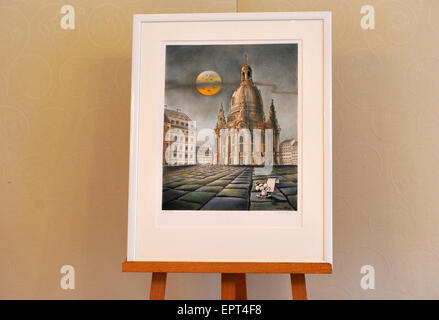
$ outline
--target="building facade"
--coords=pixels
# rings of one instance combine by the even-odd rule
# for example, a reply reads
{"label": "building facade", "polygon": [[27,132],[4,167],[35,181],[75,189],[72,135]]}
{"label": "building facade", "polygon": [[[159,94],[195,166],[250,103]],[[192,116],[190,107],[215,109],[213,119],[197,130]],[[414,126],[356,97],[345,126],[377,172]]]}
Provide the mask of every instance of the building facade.
{"label": "building facade", "polygon": [[[245,60],[241,70],[241,75],[240,86],[236,89],[232,95],[230,103],[230,110],[226,117],[223,106],[221,105],[219,112],[215,129],[216,146],[214,150],[214,164],[235,165],[258,165],[263,164],[263,160],[259,156],[264,157],[272,154],[273,160],[272,164],[280,164],[280,149],[279,134],[281,129],[278,123],[275,110],[274,101],[272,100],[269,110],[268,119],[266,121],[263,107],[263,103],[260,91],[254,83],[252,76],[252,70],[245,56]],[[272,153],[267,149],[272,147]]]}
{"label": "building facade", "polygon": [[197,164],[205,165],[209,165],[213,164],[213,148],[212,146],[208,144],[206,145],[204,141],[200,141],[198,142],[197,143],[196,151],[197,157]]}
{"label": "building facade", "polygon": [[172,127],[171,122],[167,116],[165,111],[164,117],[164,121],[163,140],[163,161],[163,165],[167,165],[167,151],[171,144],[170,134],[170,130]]}
{"label": "building facade", "polygon": [[285,165],[298,165],[298,144],[297,140],[293,139],[283,141],[280,145],[280,164]]}
{"label": "building facade", "polygon": [[171,166],[192,165],[196,164],[196,129],[195,124],[188,115],[184,113],[178,108],[172,109],[165,106],[164,115],[164,127],[163,150],[164,165]]}

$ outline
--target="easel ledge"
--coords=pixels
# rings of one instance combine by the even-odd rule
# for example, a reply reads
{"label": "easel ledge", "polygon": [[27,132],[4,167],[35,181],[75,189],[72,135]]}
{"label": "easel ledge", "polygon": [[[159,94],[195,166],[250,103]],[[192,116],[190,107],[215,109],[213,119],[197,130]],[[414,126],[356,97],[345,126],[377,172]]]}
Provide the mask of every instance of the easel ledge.
{"label": "easel ledge", "polygon": [[246,283],[245,273],[283,273],[291,275],[292,294],[294,300],[307,300],[305,274],[328,274],[332,273],[332,265],[329,263],[282,263],[260,262],[163,262],[141,261],[125,261],[122,265],[122,272],[153,272],[152,278],[150,296],[150,300],[159,300],[164,299],[167,273],[222,273],[222,300],[247,300]]}
{"label": "easel ledge", "polygon": [[332,265],[329,263],[289,263],[255,262],[161,262],[139,261],[125,261],[122,265],[122,272],[155,272],[178,273],[273,273],[326,274],[332,273]]}

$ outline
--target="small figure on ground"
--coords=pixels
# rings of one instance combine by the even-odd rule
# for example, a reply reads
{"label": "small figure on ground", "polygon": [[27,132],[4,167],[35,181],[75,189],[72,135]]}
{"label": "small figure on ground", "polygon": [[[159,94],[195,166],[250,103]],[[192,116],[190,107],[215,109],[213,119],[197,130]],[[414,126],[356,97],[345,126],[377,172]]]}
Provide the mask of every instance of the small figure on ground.
{"label": "small figure on ground", "polygon": [[256,191],[260,191],[260,194],[255,197],[262,198],[269,198],[271,197],[271,193],[274,192],[276,183],[280,182],[278,178],[268,178],[266,183],[255,183],[255,187]]}

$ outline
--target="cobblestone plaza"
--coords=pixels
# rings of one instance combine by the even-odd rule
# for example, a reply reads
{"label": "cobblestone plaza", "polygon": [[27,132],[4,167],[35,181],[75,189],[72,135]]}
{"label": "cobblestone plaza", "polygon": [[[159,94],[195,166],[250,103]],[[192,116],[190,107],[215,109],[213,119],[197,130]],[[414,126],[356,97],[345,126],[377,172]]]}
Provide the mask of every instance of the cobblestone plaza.
{"label": "cobblestone plaza", "polygon": [[[197,165],[181,167],[163,167],[163,187],[162,210],[276,210],[280,211],[297,210],[297,166],[275,166],[270,174],[266,176],[259,176],[255,174],[255,168],[250,166],[227,166]],[[270,198],[260,198],[256,197],[260,192],[256,191],[255,186],[256,182],[264,183],[270,177],[275,177],[279,179],[275,189]]]}

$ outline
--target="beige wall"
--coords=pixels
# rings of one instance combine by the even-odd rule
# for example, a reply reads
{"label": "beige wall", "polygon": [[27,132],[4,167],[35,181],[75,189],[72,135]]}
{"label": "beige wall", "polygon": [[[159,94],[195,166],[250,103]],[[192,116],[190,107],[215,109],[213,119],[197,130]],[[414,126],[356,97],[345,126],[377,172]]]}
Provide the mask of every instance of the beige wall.
{"label": "beige wall", "polygon": [[[132,13],[268,11],[333,10],[334,203],[334,274],[329,276],[308,276],[309,298],[439,298],[439,199],[437,192],[439,185],[439,111],[437,107],[439,62],[439,47],[437,39],[439,1],[433,0],[384,1],[380,0],[263,0],[181,1],[112,0],[98,1],[3,1],[0,5],[0,258],[0,298],[145,298],[150,279],[150,274],[124,274],[120,271],[126,248],[131,46]],[[219,298],[220,275],[191,275],[173,274],[169,276],[167,298]],[[249,298],[290,299],[288,276],[283,275],[248,275]],[[60,6],[71,3],[76,8],[76,31],[66,31],[59,28]],[[373,4],[376,12],[376,30],[366,31],[360,28],[360,7],[365,4]],[[376,290],[363,291],[360,287],[360,267],[367,264],[374,265],[376,272]],[[69,263],[76,268],[76,290],[61,290],[59,268]]]}

